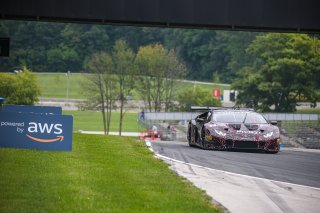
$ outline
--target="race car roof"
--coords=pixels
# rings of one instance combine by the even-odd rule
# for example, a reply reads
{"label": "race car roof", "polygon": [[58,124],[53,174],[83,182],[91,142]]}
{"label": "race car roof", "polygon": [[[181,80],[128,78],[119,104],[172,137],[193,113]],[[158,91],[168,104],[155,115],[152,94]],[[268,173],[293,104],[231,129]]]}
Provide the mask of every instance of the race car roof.
{"label": "race car roof", "polygon": [[252,108],[248,108],[232,107],[216,107],[200,106],[191,106],[191,110],[205,111],[214,110],[239,110],[250,111],[254,111],[254,109]]}

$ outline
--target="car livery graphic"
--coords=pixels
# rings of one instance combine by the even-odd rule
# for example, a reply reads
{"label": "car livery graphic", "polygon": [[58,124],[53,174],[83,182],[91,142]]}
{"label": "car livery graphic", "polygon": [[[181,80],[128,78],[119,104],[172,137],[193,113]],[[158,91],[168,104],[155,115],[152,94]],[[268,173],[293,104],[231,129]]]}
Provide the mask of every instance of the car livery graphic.
{"label": "car livery graphic", "polygon": [[266,119],[260,114],[251,109],[245,108],[228,108],[206,107],[192,107],[191,110],[202,110],[206,111],[202,113],[195,118],[189,121],[188,126],[187,138],[190,146],[197,146],[206,149],[220,150],[241,149],[250,149],[261,150],[270,153],[277,153],[280,148],[280,132],[275,122],[268,123]]}

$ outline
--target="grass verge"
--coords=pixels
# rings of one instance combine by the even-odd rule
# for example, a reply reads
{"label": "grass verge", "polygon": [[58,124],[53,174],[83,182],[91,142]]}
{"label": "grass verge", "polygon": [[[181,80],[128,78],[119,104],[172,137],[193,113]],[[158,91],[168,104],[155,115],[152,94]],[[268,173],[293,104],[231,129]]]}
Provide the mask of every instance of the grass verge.
{"label": "grass verge", "polygon": [[[41,89],[41,97],[50,98],[67,98],[67,92],[68,80],[66,74],[62,73],[33,73],[37,76],[37,80]],[[77,73],[79,74],[71,74],[69,78],[69,98],[76,99],[86,99],[86,98],[83,94],[83,90],[81,87],[84,83],[86,79],[85,75],[81,74]]]}
{"label": "grass verge", "polygon": [[209,197],[169,169],[167,165],[159,160],[154,158],[151,152],[140,143],[126,137],[74,134],[73,152],[56,152],[12,149],[0,149],[0,212],[221,212],[219,208],[211,204]]}
{"label": "grass verge", "polygon": [[[41,97],[52,98],[66,98],[67,90],[67,78],[66,74],[62,73],[35,73],[42,92]],[[84,94],[82,87],[86,82],[86,74],[76,73],[70,74],[69,83],[69,98],[76,99],[88,99]],[[199,86],[203,89],[207,91],[211,94],[212,88],[219,88],[222,90],[226,89],[230,89],[230,86],[213,85],[197,84]],[[188,88],[193,88],[194,83],[188,82],[177,82],[177,91],[181,92]],[[143,99],[138,95],[137,91],[133,90],[132,93],[132,99],[137,100]]]}
{"label": "grass verge", "polygon": [[[73,115],[74,121],[73,127],[73,131],[83,130],[90,131],[103,131],[103,125],[101,112],[89,111],[63,111],[63,114],[68,115]],[[122,132],[139,132],[138,123],[137,118],[138,120],[138,114],[136,113],[126,113],[123,122]],[[119,131],[119,127],[120,113],[118,112],[112,112],[110,127],[110,131],[114,132],[118,132]]]}
{"label": "grass verge", "polygon": [[320,109],[318,108],[311,108],[309,109],[301,109],[297,110],[297,113],[314,114],[318,114],[320,117]]}

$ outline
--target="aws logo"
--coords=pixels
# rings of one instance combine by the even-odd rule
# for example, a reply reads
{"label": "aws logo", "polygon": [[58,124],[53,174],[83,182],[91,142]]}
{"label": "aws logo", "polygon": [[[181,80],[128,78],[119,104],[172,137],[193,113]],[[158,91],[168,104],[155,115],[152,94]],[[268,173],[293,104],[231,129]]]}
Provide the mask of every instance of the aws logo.
{"label": "aws logo", "polygon": [[[60,134],[64,133],[63,132],[62,128],[62,124],[53,124],[43,123],[45,124],[40,123],[30,122],[29,125],[28,129],[27,129],[29,134],[26,134],[27,137],[34,141],[44,143],[50,143],[60,141],[60,142],[64,140],[64,136]],[[32,136],[31,135],[32,133],[35,133],[40,134],[38,133],[45,134],[52,134],[57,135],[56,137],[49,139],[40,138]]]}

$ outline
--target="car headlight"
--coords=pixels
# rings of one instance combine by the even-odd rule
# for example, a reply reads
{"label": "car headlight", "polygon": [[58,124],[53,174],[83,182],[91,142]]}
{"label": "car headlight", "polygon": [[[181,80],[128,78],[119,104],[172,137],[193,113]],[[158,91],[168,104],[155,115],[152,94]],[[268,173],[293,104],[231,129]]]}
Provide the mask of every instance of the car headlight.
{"label": "car headlight", "polygon": [[214,129],[214,130],[216,133],[217,134],[221,136],[226,136],[226,133],[223,132],[219,130]]}
{"label": "car headlight", "polygon": [[273,132],[270,132],[266,134],[265,133],[264,138],[269,138],[273,136]]}

